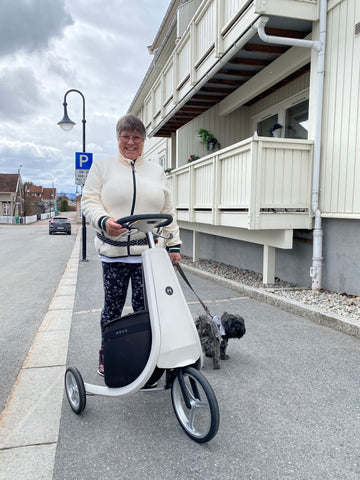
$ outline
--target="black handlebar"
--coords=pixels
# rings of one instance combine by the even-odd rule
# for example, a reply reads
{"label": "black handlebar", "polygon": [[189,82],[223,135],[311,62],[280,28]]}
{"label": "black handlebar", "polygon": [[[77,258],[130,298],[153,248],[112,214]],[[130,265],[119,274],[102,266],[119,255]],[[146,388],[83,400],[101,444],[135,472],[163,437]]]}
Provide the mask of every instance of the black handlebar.
{"label": "black handlebar", "polygon": [[[116,222],[124,227],[129,229],[134,228],[141,230],[140,223],[147,230],[150,228],[160,228],[169,225],[173,221],[173,217],[168,214],[140,214],[138,215],[133,215],[124,217],[117,220]],[[139,225],[133,225],[137,223]]]}

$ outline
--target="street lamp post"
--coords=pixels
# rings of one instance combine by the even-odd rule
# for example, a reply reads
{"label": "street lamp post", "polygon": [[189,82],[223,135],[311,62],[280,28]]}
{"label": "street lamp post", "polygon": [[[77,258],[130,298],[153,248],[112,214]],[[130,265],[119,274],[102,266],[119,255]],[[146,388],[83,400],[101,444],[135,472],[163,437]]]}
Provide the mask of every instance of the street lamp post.
{"label": "street lamp post", "polygon": [[[71,89],[66,92],[64,96],[64,100],[63,104],[64,108],[64,115],[62,120],[57,123],[64,131],[70,131],[75,124],[69,117],[67,111],[67,104],[66,99],[67,95],[71,92],[76,92],[81,95],[83,103],[83,115],[82,122],[83,126],[82,133],[83,153],[87,152],[86,151],[85,130],[86,121],[85,116],[85,98],[83,94],[79,90]],[[82,261],[87,261],[86,254],[86,220],[84,215],[82,213]]]}

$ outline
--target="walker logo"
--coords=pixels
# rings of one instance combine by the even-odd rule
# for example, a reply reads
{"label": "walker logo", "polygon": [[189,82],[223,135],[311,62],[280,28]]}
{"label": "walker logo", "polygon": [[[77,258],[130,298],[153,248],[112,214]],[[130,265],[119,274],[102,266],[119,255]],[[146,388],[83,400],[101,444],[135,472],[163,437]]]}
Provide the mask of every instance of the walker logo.
{"label": "walker logo", "polygon": [[123,335],[127,334],[128,333],[128,329],[124,328],[126,329],[117,330],[115,333],[116,336]]}
{"label": "walker logo", "polygon": [[84,185],[93,160],[93,153],[77,152],[75,154],[75,184],[83,186]]}

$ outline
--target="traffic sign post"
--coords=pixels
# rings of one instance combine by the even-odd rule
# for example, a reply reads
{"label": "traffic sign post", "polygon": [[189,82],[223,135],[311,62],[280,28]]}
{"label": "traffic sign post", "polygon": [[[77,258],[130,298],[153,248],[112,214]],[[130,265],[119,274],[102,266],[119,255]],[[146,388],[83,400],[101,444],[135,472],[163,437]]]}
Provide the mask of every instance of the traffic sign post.
{"label": "traffic sign post", "polygon": [[[84,186],[87,178],[88,173],[91,167],[93,159],[93,153],[88,153],[84,152],[75,152],[75,184],[78,185]],[[83,249],[83,261],[87,261],[86,256],[86,220],[84,215],[82,213],[82,233],[83,239],[82,237]],[[85,145],[84,148],[85,151]]]}

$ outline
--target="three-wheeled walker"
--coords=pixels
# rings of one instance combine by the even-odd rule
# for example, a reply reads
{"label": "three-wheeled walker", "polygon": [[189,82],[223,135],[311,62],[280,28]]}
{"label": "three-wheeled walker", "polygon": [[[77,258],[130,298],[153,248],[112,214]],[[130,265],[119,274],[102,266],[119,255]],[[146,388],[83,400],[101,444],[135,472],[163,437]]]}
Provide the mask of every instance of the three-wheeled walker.
{"label": "three-wheeled walker", "polygon": [[145,214],[119,218],[118,223],[128,229],[123,235],[130,236],[142,232],[146,238],[149,248],[143,252],[142,256],[146,309],[120,318],[108,323],[104,330],[104,378],[106,386],[102,386],[85,383],[78,369],[74,367],[67,368],[65,375],[65,387],[67,398],[73,411],[79,415],[86,407],[86,395],[98,395],[115,397],[128,395],[140,390],[146,385],[152,385],[165,373],[164,386],[142,391],[150,392],[158,390],[171,389],[172,404],[177,418],[182,428],[195,442],[202,443],[209,441],[216,435],[219,425],[219,410],[217,400],[212,388],[200,370],[202,366],[202,354],[200,340],[191,314],[168,254],[164,248],[155,248],[155,238],[161,236],[159,230],[172,222],[172,215],[160,214]]}

